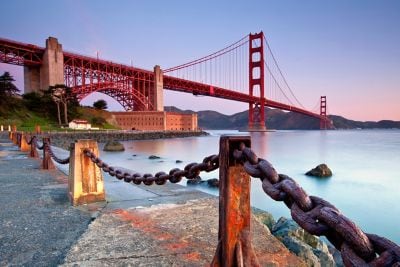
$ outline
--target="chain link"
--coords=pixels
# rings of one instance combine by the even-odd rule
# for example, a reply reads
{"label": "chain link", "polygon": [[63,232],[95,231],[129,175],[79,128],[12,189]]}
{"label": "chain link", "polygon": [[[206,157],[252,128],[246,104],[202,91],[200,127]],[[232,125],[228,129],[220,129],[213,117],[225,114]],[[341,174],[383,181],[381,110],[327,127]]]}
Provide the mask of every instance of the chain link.
{"label": "chain link", "polygon": [[60,164],[69,164],[70,160],[70,157],[68,157],[64,159],[58,158],[54,153],[52,149],[50,144],[49,143],[45,141],[43,144],[44,148],[49,154],[53,160]]}
{"label": "chain link", "polygon": [[327,201],[315,196],[310,196],[291,178],[282,174],[278,174],[272,165],[264,159],[258,158],[256,154],[242,143],[239,149],[236,149],[233,154],[235,159],[243,163],[244,168],[249,175],[261,179],[264,192],[273,199],[279,201],[283,201],[291,211],[292,218],[304,229],[311,234],[319,236],[325,235],[332,244],[341,252],[343,260],[346,266],[400,266],[400,247],[388,239],[375,235],[364,233],[356,224],[346,217],[333,205]]}
{"label": "chain link", "polygon": [[144,174],[142,175],[138,173],[120,169],[110,166],[97,157],[93,152],[86,148],[83,152],[86,156],[90,158],[92,162],[96,164],[99,168],[120,180],[123,180],[128,183],[133,183],[138,185],[142,183],[146,185],[151,185],[153,184],[162,185],[169,181],[172,183],[177,183],[181,181],[183,177],[190,179],[194,179],[202,172],[210,172],[215,170],[219,168],[219,155],[212,155],[205,157],[202,163],[191,163],[185,166],[183,170],[176,168],[170,170],[168,174],[164,172],[158,172],[154,175],[150,174]]}

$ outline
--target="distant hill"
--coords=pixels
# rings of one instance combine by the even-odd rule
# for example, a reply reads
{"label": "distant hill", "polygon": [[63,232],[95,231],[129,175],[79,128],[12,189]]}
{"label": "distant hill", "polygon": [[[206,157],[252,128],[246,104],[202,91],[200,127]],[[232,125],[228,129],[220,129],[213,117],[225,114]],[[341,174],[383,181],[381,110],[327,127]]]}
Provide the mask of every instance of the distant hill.
{"label": "distant hill", "polygon": [[[315,118],[292,112],[287,112],[276,109],[265,108],[266,120],[266,124],[269,129],[294,130],[306,130],[319,129],[319,120]],[[225,115],[215,111],[206,110],[197,112],[198,116],[198,123],[200,128],[207,129],[232,129],[243,130],[247,129],[248,119],[248,110],[231,115]],[[332,115],[328,117],[331,118],[336,129],[354,129],[359,128],[363,129],[378,128],[384,129],[385,128],[400,128],[400,121],[383,120],[378,122],[368,121],[365,122],[350,120],[340,116]],[[189,110],[181,110],[175,107],[165,107],[166,111],[192,113],[195,111]]]}

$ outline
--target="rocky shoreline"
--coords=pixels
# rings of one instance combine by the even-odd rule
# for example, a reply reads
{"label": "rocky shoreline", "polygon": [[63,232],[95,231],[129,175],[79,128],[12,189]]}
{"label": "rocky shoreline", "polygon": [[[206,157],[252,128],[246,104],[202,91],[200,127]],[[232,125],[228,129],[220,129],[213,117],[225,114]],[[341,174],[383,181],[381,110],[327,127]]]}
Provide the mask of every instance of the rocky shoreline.
{"label": "rocky shoreline", "polygon": [[171,138],[179,138],[190,137],[207,136],[208,133],[201,131],[193,132],[171,131],[137,132],[139,131],[85,131],[83,132],[54,132],[44,133],[37,135],[40,137],[50,137],[52,145],[57,146],[64,149],[69,150],[70,144],[76,140],[83,139],[90,139],[95,140],[99,143],[105,143],[109,141],[117,141],[140,140],[162,139]]}
{"label": "rocky shoreline", "polygon": [[252,212],[258,221],[267,226],[271,234],[275,236],[288,250],[304,260],[307,266],[326,266],[333,267],[338,266],[340,267],[344,265],[339,251],[329,244],[318,237],[310,234],[303,229],[293,220],[282,217],[275,221],[274,217],[269,213],[265,211],[256,208],[252,208]]}

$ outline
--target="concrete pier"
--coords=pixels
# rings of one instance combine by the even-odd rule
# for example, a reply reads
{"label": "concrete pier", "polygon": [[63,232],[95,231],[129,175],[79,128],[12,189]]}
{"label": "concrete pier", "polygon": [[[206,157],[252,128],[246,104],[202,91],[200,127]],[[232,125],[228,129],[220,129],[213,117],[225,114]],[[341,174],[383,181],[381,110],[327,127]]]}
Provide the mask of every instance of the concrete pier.
{"label": "concrete pier", "polygon": [[42,61],[42,65],[40,67],[34,66],[24,66],[24,83],[25,93],[33,92],[37,92],[42,89],[47,89],[51,86],[58,84],[64,84],[64,57],[61,44],[59,44],[57,39],[53,37],[49,37],[46,41],[46,46],[45,51],[43,55]]}

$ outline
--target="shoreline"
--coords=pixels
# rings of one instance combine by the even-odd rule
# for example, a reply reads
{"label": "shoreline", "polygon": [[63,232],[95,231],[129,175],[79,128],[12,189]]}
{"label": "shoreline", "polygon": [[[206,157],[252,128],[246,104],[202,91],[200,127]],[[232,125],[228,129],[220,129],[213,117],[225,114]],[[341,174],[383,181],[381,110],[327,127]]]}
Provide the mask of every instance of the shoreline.
{"label": "shoreline", "polygon": [[204,131],[191,132],[173,131],[148,131],[144,132],[132,131],[83,131],[81,132],[52,132],[37,134],[38,137],[50,137],[52,145],[68,150],[69,150],[70,144],[74,142],[79,139],[91,139],[96,141],[99,143],[105,143],[112,140],[117,141],[142,140],[162,139],[179,138],[194,137],[205,136],[210,135]]}

